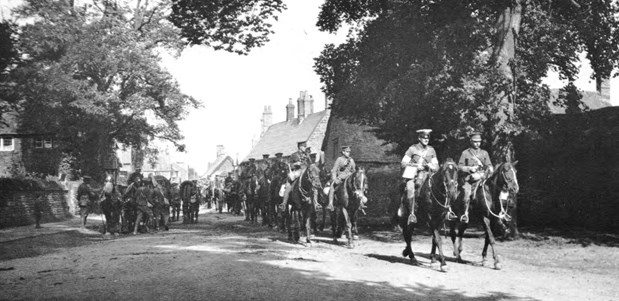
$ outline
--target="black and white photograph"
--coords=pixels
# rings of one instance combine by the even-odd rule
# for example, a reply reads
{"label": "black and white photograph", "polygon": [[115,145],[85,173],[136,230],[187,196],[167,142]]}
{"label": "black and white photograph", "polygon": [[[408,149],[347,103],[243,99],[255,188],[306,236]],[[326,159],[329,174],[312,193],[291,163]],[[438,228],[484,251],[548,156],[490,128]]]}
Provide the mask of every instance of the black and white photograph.
{"label": "black and white photograph", "polygon": [[619,52],[619,0],[0,0],[0,300],[562,300],[619,300]]}

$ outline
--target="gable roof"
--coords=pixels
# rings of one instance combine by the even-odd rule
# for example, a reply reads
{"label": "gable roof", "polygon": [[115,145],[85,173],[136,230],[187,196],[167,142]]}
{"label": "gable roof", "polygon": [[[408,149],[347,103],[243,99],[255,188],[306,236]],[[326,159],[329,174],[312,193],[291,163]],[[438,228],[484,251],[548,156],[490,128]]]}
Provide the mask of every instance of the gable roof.
{"label": "gable roof", "polygon": [[209,169],[204,173],[203,177],[209,178],[212,175],[219,170],[222,165],[228,160],[234,165],[234,160],[229,156],[221,156],[215,160]]}
{"label": "gable roof", "polygon": [[319,151],[322,146],[322,139],[310,139],[313,133],[318,130],[318,126],[323,119],[329,117],[328,111],[324,110],[307,116],[299,123],[299,118],[296,118],[271,125],[243,161],[247,161],[250,158],[261,159],[263,154],[268,154],[273,157],[275,153],[282,152],[286,157],[297,150],[297,142],[302,141],[308,141],[306,146],[311,147],[313,152]]}
{"label": "gable roof", "polygon": [[[352,150],[351,155],[356,162],[391,163],[400,162],[400,157],[393,152],[395,148],[395,144],[387,143],[383,140],[378,138],[375,133],[375,127],[349,122],[342,118],[332,116],[329,121],[322,149],[325,153],[329,152],[328,148],[346,146],[350,146]],[[337,138],[339,145],[331,145],[330,142]],[[338,154],[340,150],[335,150]]]}

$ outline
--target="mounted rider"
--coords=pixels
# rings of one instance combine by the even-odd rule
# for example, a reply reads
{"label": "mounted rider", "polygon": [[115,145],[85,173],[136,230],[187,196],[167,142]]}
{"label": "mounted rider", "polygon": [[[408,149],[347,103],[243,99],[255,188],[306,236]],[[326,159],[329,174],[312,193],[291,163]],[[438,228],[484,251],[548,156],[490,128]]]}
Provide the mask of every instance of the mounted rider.
{"label": "mounted rider", "polygon": [[342,156],[338,157],[334,163],[333,167],[331,171],[331,182],[328,197],[328,202],[327,209],[334,211],[333,201],[335,192],[346,179],[353,174],[356,170],[356,165],[353,159],[350,155],[351,154],[351,150],[350,146],[343,146],[341,149]]}
{"label": "mounted rider", "polygon": [[301,141],[297,143],[297,151],[291,154],[290,159],[292,167],[288,175],[288,180],[285,187],[282,204],[279,204],[280,208],[286,208],[288,201],[289,196],[292,189],[293,184],[301,175],[303,171],[309,166],[310,160],[308,155],[306,151],[307,145],[307,141]]}
{"label": "mounted rider", "polygon": [[[472,194],[476,189],[480,182],[493,172],[493,166],[489,156],[488,152],[480,148],[482,139],[480,132],[473,132],[470,137],[471,147],[463,151],[458,162],[459,171],[461,171],[460,175],[460,180],[464,194],[463,200],[468,204]],[[461,218],[464,222],[468,221],[468,215],[466,214]]]}
{"label": "mounted rider", "polygon": [[133,234],[136,236],[140,222],[143,218],[146,232],[149,232],[148,222],[153,220],[154,216],[152,208],[153,208],[155,202],[153,188],[152,179],[143,179],[140,183],[135,192],[135,198],[137,205],[137,215],[134,228]]}
{"label": "mounted rider", "polygon": [[408,207],[410,214],[408,220],[408,224],[418,222],[414,213],[413,202],[416,195],[416,186],[420,186],[426,178],[430,172],[434,172],[438,170],[439,166],[437,156],[433,147],[429,145],[429,140],[432,129],[422,129],[417,130],[419,143],[411,145],[407,150],[401,162],[401,165],[404,170],[402,177],[406,180],[406,204],[402,203],[398,212],[399,215],[404,206]]}

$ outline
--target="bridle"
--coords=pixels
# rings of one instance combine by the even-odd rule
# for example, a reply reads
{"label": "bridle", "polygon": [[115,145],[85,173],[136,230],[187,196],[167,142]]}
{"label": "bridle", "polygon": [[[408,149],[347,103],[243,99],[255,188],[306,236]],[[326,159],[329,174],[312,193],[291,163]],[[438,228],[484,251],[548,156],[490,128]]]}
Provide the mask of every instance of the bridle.
{"label": "bridle", "polygon": [[[484,199],[485,204],[488,210],[491,215],[500,219],[504,219],[507,221],[511,221],[512,217],[508,214],[503,204],[503,200],[501,200],[501,196],[499,195],[498,199],[499,197],[500,212],[497,214],[491,211],[491,205],[488,201],[488,199],[485,187],[485,181],[482,185],[482,191]],[[500,189],[501,193],[509,193],[508,178],[505,173],[506,171],[504,170],[505,162],[497,168],[498,173],[502,176],[504,184],[502,188]],[[517,179],[515,175],[515,172],[512,165],[509,170],[513,173],[514,177],[514,181],[516,181],[516,187],[518,187]],[[495,180],[495,191],[497,190],[496,188],[497,184]]]}
{"label": "bridle", "polygon": [[[434,193],[434,190],[432,186],[433,181],[433,177],[438,173],[433,173],[428,180],[429,189],[430,189],[431,198],[438,204],[442,207],[451,211],[451,209],[450,205],[451,199],[448,193],[449,190],[448,187],[451,184],[457,184],[457,180],[456,179],[452,179],[448,180],[447,177],[442,176],[444,178],[442,182],[445,193],[441,196],[445,198],[445,202],[446,203],[442,204],[441,203]],[[455,163],[446,163],[447,167],[443,167],[443,169],[449,168],[453,168],[455,165]],[[440,189],[439,191],[436,193],[440,193]]]}

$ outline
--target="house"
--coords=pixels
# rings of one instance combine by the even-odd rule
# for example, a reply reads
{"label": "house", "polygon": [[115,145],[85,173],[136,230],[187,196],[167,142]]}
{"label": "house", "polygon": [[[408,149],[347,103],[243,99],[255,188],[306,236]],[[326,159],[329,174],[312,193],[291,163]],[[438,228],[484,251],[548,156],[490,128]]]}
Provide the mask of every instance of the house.
{"label": "house", "polygon": [[364,168],[368,177],[368,209],[365,210],[369,216],[376,217],[392,216],[399,204],[398,186],[402,183],[400,165],[401,157],[394,153],[395,145],[389,144],[375,136],[373,127],[350,122],[340,117],[331,116],[329,120],[321,149],[324,153],[324,166],[330,171],[335,161],[341,154],[341,146],[351,146],[351,156],[355,161],[356,165]]}
{"label": "house", "polygon": [[10,112],[3,115],[3,120],[6,124],[0,124],[0,177],[10,177],[11,175],[27,173],[35,173],[49,175],[57,175],[61,157],[61,153],[58,146],[54,133],[28,133],[19,130],[19,121],[17,113]]}
{"label": "house", "polygon": [[[255,158],[257,165],[263,162],[263,155],[268,154],[271,158],[277,153],[283,153],[284,158],[288,157],[297,150],[297,142],[302,141],[307,141],[307,145],[311,150],[312,153],[320,154],[325,133],[330,115],[330,109],[318,112],[314,112],[314,98],[305,91],[301,91],[297,103],[298,112],[295,119],[295,106],[290,98],[288,105],[286,105],[286,120],[281,122],[270,125],[272,112],[270,107],[265,107],[262,119],[262,126],[263,132],[259,140],[242,162],[246,162],[251,158]],[[325,100],[325,108],[329,107]]]}
{"label": "house", "polygon": [[203,174],[202,178],[209,182],[209,183],[214,184],[220,187],[223,185],[225,179],[229,173],[235,170],[236,166],[232,157],[225,153],[223,145],[217,145],[217,159],[213,162],[209,163],[207,171]]}

